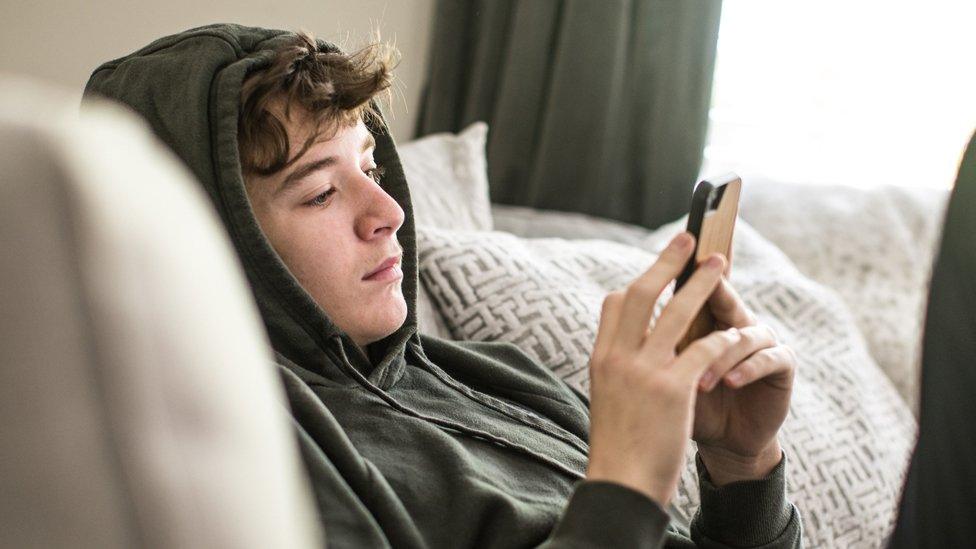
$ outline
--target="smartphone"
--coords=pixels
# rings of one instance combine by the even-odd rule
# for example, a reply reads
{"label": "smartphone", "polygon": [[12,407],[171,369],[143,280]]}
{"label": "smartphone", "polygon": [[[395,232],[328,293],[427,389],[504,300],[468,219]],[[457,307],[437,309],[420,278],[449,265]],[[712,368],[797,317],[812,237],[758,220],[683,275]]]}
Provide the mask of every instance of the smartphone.
{"label": "smartphone", "polygon": [[[732,241],[741,188],[741,179],[735,173],[728,173],[717,177],[699,181],[694,190],[686,230],[695,237],[695,250],[676,281],[675,291],[679,290],[692,275],[698,264],[712,254],[723,253],[728,260],[724,276],[730,275],[732,256]],[[706,305],[701,309],[677,347],[679,352],[692,342],[716,330],[714,319]]]}

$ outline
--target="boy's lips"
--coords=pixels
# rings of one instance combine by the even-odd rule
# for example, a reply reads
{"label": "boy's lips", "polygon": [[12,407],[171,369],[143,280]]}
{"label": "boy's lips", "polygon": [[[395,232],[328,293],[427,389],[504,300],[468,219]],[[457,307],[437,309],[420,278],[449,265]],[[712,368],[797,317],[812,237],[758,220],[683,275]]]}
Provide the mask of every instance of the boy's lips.
{"label": "boy's lips", "polygon": [[399,269],[395,268],[400,263],[401,255],[395,255],[388,258],[363,277],[363,280],[386,279],[393,277],[395,275],[400,276]]}

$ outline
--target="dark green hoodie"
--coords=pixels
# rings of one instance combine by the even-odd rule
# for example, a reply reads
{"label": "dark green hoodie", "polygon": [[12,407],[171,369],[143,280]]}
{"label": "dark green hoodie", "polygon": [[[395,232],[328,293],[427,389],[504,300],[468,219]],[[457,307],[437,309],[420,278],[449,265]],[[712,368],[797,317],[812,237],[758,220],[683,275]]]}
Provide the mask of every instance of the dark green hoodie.
{"label": "dark green hoodie", "polygon": [[763,481],[738,483],[716,490],[702,469],[702,509],[688,532],[669,523],[668,516],[655,502],[640,493],[615,483],[584,481],[589,423],[587,400],[510,344],[450,342],[418,334],[415,303],[418,287],[417,254],[409,194],[393,140],[383,129],[371,128],[376,139],[375,161],[386,169],[386,187],[407,214],[397,238],[403,247],[403,291],[409,310],[405,324],[392,335],[368,346],[368,358],[336,327],[289,272],[262,233],[250,207],[243,184],[237,145],[237,126],[242,80],[250,73],[270,64],[275,46],[291,33],[232,25],[210,25],[163,38],[126,57],[106,63],[94,72],[85,92],[114,98],[137,110],[191,168],[205,188],[225,224],[248,277],[276,353],[278,366],[292,409],[298,441],[312,484],[329,545],[336,547],[571,547],[746,546],[793,547],[799,545],[800,525],[797,510],[785,500],[783,464]]}

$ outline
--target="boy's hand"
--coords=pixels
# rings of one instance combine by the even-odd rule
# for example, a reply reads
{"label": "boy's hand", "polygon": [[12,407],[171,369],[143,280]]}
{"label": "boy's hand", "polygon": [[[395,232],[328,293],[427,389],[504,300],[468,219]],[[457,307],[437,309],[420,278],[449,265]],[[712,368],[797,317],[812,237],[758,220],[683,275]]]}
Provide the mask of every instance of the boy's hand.
{"label": "boy's hand", "polygon": [[677,487],[688,439],[691,435],[700,376],[740,340],[737,331],[717,331],[694,342],[676,356],[675,347],[695,316],[719,283],[724,264],[721,256],[714,256],[699,269],[665,307],[652,332],[649,324],[654,305],[662,291],[679,275],[692,252],[694,239],[686,232],[675,238],[650,269],[631,283],[624,292],[611,292],[604,301],[599,328],[589,366],[591,376],[590,399],[591,424],[587,479],[613,481],[643,492],[664,507]]}
{"label": "boy's hand", "polygon": [[740,480],[758,479],[766,476],[781,460],[781,450],[776,436],[788,412],[796,364],[795,354],[789,347],[777,343],[774,332],[766,326],[758,324],[727,280],[723,278],[707,302],[719,329],[738,328],[741,340],[728,349],[702,376],[699,382],[702,392],[697,398],[693,438],[697,441],[700,455],[716,486]]}

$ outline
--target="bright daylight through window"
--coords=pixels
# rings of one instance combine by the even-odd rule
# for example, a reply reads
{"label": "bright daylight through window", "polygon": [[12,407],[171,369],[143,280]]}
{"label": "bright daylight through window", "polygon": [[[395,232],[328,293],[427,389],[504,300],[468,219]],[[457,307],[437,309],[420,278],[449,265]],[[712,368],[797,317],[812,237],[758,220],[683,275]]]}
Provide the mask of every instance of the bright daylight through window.
{"label": "bright daylight through window", "polygon": [[725,0],[723,7],[708,140],[702,173],[710,175],[727,170],[796,183],[848,184],[858,186],[889,184],[917,187],[944,188],[952,186],[963,150],[976,127],[976,73],[973,69],[973,26],[976,21],[976,2],[969,0],[824,0],[816,1],[776,0]]}

